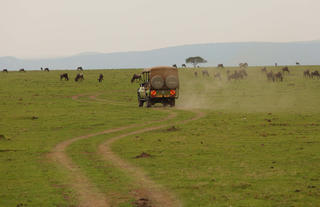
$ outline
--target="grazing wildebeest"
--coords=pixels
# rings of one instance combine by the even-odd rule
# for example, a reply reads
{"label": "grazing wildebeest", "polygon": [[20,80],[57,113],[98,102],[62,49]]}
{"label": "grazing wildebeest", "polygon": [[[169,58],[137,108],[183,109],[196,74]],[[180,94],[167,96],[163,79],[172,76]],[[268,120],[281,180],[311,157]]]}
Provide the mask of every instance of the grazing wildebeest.
{"label": "grazing wildebeest", "polygon": [[43,70],[49,72],[49,68],[46,68]]}
{"label": "grazing wildebeest", "polygon": [[218,64],[218,66],[216,67],[220,68],[224,68],[224,65],[222,64]]}
{"label": "grazing wildebeest", "polygon": [[76,70],[82,71],[83,71],[83,70],[82,66],[80,66],[76,68],[78,69]]}
{"label": "grazing wildebeest", "polygon": [[231,74],[229,74],[231,72],[226,73],[228,74],[228,78],[229,81],[233,79],[234,80],[236,80],[245,79],[243,78],[247,76],[247,72],[243,69],[239,71],[237,70],[236,70]]}
{"label": "grazing wildebeest", "polygon": [[202,70],[202,75],[204,76],[208,76],[209,78],[209,72],[206,70]]}
{"label": "grazing wildebeest", "polygon": [[287,66],[281,69],[283,70],[281,71],[285,74],[286,71],[289,75],[290,72],[288,67]]}
{"label": "grazing wildebeest", "polygon": [[317,77],[319,80],[320,76],[320,73],[317,71],[313,71],[315,72],[311,72],[311,76],[312,78]]}
{"label": "grazing wildebeest", "polygon": [[232,79],[236,80],[237,78],[235,73],[231,73],[233,74],[228,75],[228,81],[232,80]]}
{"label": "grazing wildebeest", "polygon": [[244,77],[243,73],[241,71],[237,71],[237,70],[233,73],[235,74],[235,78],[238,79],[243,79]]}
{"label": "grazing wildebeest", "polygon": [[182,68],[186,68],[187,67],[186,64],[182,64]]}
{"label": "grazing wildebeest", "polygon": [[261,72],[267,73],[267,68],[265,67],[264,66],[261,70]]}
{"label": "grazing wildebeest", "polygon": [[240,73],[245,77],[249,76],[248,75],[245,69],[241,69],[243,70],[240,70]]}
{"label": "grazing wildebeest", "polygon": [[68,81],[69,80],[68,73],[64,73],[60,75],[60,80],[64,79]]}
{"label": "grazing wildebeest", "polygon": [[8,70],[7,69],[3,69],[2,73],[3,72],[9,73],[8,72]]}
{"label": "grazing wildebeest", "polygon": [[134,74],[131,79],[131,83],[132,83],[136,80],[139,80],[139,82],[142,78],[140,74]]}
{"label": "grazing wildebeest", "polygon": [[102,81],[104,77],[103,74],[100,74],[98,80],[99,82],[103,82]]}
{"label": "grazing wildebeest", "polygon": [[219,78],[220,81],[221,79],[221,75],[219,71],[218,73],[214,74],[213,78],[214,76],[214,79]]}
{"label": "grazing wildebeest", "polygon": [[177,66],[178,65],[174,64],[171,66],[177,68]]}
{"label": "grazing wildebeest", "polygon": [[269,81],[273,81],[274,82],[275,81],[273,72],[271,71],[266,73],[267,79]]}
{"label": "grazing wildebeest", "polygon": [[18,71],[21,72],[25,72],[24,68],[22,68]]}
{"label": "grazing wildebeest", "polygon": [[198,72],[196,70],[194,73],[195,78],[196,77],[198,76]]}
{"label": "grazing wildebeest", "polygon": [[274,80],[277,81],[281,81],[282,83],[283,79],[283,76],[281,72],[279,72],[274,75]]}
{"label": "grazing wildebeest", "polygon": [[296,65],[300,65],[300,63],[298,62],[296,62]]}
{"label": "grazing wildebeest", "polygon": [[241,68],[247,68],[248,67],[248,63],[244,62],[246,63],[240,63],[239,66]]}
{"label": "grazing wildebeest", "polygon": [[75,80],[76,82],[84,80],[84,75],[82,74],[77,74],[77,77],[76,75]]}
{"label": "grazing wildebeest", "polygon": [[311,78],[311,75],[309,70],[305,70],[303,74],[305,78]]}

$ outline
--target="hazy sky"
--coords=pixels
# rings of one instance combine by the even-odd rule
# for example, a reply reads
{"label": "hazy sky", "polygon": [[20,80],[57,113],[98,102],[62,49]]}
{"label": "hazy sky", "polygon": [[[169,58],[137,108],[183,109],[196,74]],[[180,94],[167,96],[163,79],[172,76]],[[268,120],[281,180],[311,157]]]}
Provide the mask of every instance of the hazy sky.
{"label": "hazy sky", "polygon": [[313,40],[320,39],[320,0],[175,0],[0,0],[0,56],[14,56],[22,58],[52,57],[70,55],[78,53],[91,51],[100,52],[107,52],[143,50],[179,45],[197,43],[221,42],[256,41],[274,41],[279,42]]}

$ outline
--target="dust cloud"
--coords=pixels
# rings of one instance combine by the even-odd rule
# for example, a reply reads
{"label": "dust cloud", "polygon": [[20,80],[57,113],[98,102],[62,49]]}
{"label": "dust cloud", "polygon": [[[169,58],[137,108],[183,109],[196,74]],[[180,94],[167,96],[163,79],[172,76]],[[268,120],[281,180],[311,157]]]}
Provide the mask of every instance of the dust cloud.
{"label": "dust cloud", "polygon": [[[176,103],[177,108],[184,109],[204,109],[221,111],[246,112],[296,112],[319,111],[319,100],[310,101],[316,94],[306,86],[305,80],[301,77],[301,71],[293,71],[290,75],[286,75],[283,82],[271,82],[267,81],[265,73],[261,72],[260,68],[251,68],[247,69],[248,77],[241,80],[237,80],[227,81],[227,69],[231,73],[240,68],[219,69],[213,68],[205,69],[209,71],[210,77],[202,77],[201,69],[190,69],[184,70],[179,72],[180,82],[179,98]],[[221,73],[221,80],[213,78],[213,74]],[[195,71],[198,71],[198,77],[193,76]]]}

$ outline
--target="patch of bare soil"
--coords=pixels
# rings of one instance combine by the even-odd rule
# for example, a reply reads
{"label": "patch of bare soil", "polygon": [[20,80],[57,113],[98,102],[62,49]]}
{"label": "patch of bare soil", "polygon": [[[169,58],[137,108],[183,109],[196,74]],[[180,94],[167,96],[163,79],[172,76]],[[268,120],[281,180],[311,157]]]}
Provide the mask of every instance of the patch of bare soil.
{"label": "patch of bare soil", "polygon": [[135,158],[146,158],[151,157],[151,155],[147,153],[143,152],[141,154],[136,156]]}
{"label": "patch of bare soil", "polygon": [[179,129],[174,126],[172,126],[167,129],[165,130],[169,132],[175,131],[178,131]]}
{"label": "patch of bare soil", "polygon": [[146,198],[141,198],[137,200],[132,203],[134,207],[152,207],[152,205],[151,205],[149,200]]}

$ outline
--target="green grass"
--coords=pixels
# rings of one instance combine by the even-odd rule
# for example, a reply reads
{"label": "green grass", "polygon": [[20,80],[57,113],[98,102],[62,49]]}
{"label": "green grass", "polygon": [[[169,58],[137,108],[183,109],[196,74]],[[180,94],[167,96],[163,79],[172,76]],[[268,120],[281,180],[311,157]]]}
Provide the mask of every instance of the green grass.
{"label": "green grass", "polygon": [[[193,76],[194,69],[180,71],[180,80],[181,84],[180,97],[177,101],[178,117],[168,122],[179,130],[173,131],[162,129],[124,138],[113,144],[113,150],[126,160],[144,169],[153,180],[167,187],[178,196],[185,206],[319,206],[320,200],[320,115],[320,98],[319,94],[320,80],[307,80],[302,77],[303,69],[319,69],[315,66],[290,67],[291,72],[282,83],[269,83],[257,67],[248,68],[249,76],[246,80],[227,82],[225,70],[235,70],[235,68],[227,68],[222,70],[223,81]],[[137,84],[130,84],[128,80],[135,70],[94,70],[85,72],[85,81],[81,83],[59,81],[59,75],[63,71],[35,72],[0,74],[0,133],[6,137],[0,141],[0,206],[15,206],[21,203],[31,206],[71,206],[77,204],[75,193],[68,186],[68,174],[64,169],[49,162],[45,156],[57,143],[77,136],[134,123],[144,123],[150,120],[157,120],[166,116],[166,112],[137,107],[136,94]],[[132,196],[128,193],[136,187],[131,177],[100,158],[96,153],[97,146],[117,133],[103,135],[76,142],[68,148],[68,153],[93,183],[103,192],[118,199],[112,202],[120,206],[131,206]],[[193,113],[187,110],[196,108],[205,112],[207,117],[185,124],[177,124],[177,121],[189,118]],[[77,94],[96,94],[107,102],[89,100],[86,96],[79,99],[87,102],[73,101],[70,97]],[[133,159],[142,152],[148,152],[153,157],[142,159]],[[105,80],[101,85],[96,82],[99,73],[105,74]],[[208,69],[211,75],[219,69]],[[74,78],[76,71],[69,71]],[[279,69],[271,68],[274,72]]]}
{"label": "green grass", "polygon": [[[78,94],[99,92],[103,93],[115,90],[128,90],[127,94],[135,91],[134,87],[127,81],[130,74],[126,71],[107,71],[110,76],[103,84],[98,84],[95,79],[101,71],[91,71],[86,74],[86,81],[80,83],[59,81],[58,76],[61,71],[53,71],[49,73],[35,72],[0,74],[0,134],[6,137],[0,140],[0,206],[15,206],[22,203],[31,206],[70,206],[76,202],[72,190],[67,187],[68,177],[64,171],[46,160],[45,156],[58,142],[77,136],[116,127],[144,121],[158,119],[165,116],[165,113],[157,111],[137,108],[136,100],[129,102],[124,106],[111,105],[104,103],[89,103],[72,100],[71,96]],[[121,93],[112,93],[110,100],[122,97]],[[141,112],[147,116],[140,116]]]}

